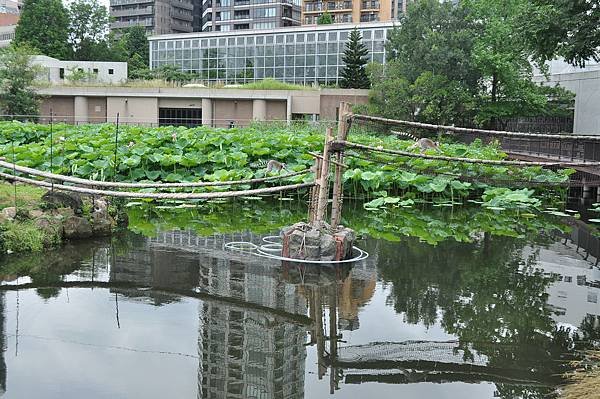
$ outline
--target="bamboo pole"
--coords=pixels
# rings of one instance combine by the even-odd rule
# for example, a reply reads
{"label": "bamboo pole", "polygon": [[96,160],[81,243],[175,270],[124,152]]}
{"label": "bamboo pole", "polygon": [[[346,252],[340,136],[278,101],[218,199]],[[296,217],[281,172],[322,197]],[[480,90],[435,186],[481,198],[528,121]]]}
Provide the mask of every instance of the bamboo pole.
{"label": "bamboo pole", "polygon": [[493,135],[518,137],[563,139],[600,141],[600,135],[570,135],[560,134],[554,135],[535,133],[527,133],[479,129],[450,126],[429,124],[417,122],[400,120],[395,120],[386,118],[363,115],[355,114],[352,119],[367,121],[378,122],[383,124],[405,126],[437,131],[438,130],[449,132],[461,133]]}
{"label": "bamboo pole", "polygon": [[[56,190],[75,192],[93,195],[99,195],[115,197],[142,199],[143,198],[160,200],[163,199],[186,200],[197,199],[207,199],[228,198],[261,194],[266,194],[277,193],[283,191],[293,190],[310,187],[316,183],[304,183],[258,189],[234,191],[195,193],[156,193],[134,192],[119,191],[101,190],[56,184],[54,186]],[[0,172],[0,177],[10,180],[18,181],[41,187],[51,188],[53,184],[48,182],[35,180],[18,176],[13,176],[6,173]]]}
{"label": "bamboo pole", "polygon": [[326,131],[326,140],[324,146],[320,177],[317,181],[319,185],[319,194],[317,206],[317,210],[315,218],[315,222],[320,222],[324,221],[328,203],[329,169],[329,158],[330,144],[333,140],[333,129],[329,127]]}
{"label": "bamboo pole", "polygon": [[[334,181],[332,202],[331,225],[332,229],[336,229],[341,221],[341,216],[343,197],[343,177],[344,169],[343,165],[344,155],[344,151],[340,151],[335,154],[335,176]],[[339,109],[339,117],[337,141],[345,141],[349,132],[349,122],[351,114],[349,104],[341,101]]]}
{"label": "bamboo pole", "polygon": [[497,160],[480,159],[456,157],[429,155],[404,151],[386,149],[382,147],[375,147],[344,141],[335,141],[336,145],[340,145],[361,150],[369,151],[401,156],[402,157],[408,157],[425,159],[478,164],[516,166],[523,166],[527,167],[536,166],[553,166],[566,168],[573,167],[583,167],[600,166],[600,162],[562,162],[558,161],[554,162],[549,162]]}
{"label": "bamboo pole", "polygon": [[135,188],[135,189],[144,188],[182,188],[205,187],[210,187],[259,183],[288,178],[308,173],[309,169],[287,174],[261,178],[231,181],[209,181],[176,183],[137,183],[115,182],[110,182],[90,180],[69,176],[51,173],[46,172],[28,167],[20,166],[5,161],[0,156],[0,167],[14,169],[18,172],[24,173],[45,178],[87,186],[98,187]]}
{"label": "bamboo pole", "polygon": [[[309,223],[313,223],[315,220],[317,211],[319,192],[319,188],[318,184],[317,184],[310,188],[309,207]],[[317,183],[320,177],[322,163],[322,159],[320,155],[319,157],[315,159],[315,163],[313,167],[315,175],[313,180]]]}

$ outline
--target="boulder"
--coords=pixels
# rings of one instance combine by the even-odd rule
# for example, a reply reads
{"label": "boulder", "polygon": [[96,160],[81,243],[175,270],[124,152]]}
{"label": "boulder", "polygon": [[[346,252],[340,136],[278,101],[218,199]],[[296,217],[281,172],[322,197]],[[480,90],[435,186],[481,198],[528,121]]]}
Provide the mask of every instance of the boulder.
{"label": "boulder", "polygon": [[292,259],[331,261],[346,259],[352,256],[352,248],[357,235],[350,229],[341,227],[332,233],[331,228],[328,224],[322,222],[311,225],[304,223],[298,223],[289,227],[283,228],[281,232],[282,241],[286,247],[283,252]]}
{"label": "boulder", "polygon": [[2,209],[1,213],[6,219],[11,220],[15,218],[17,214],[17,209],[14,207],[8,207],[3,209]]}
{"label": "boulder", "polygon": [[70,239],[78,239],[87,238],[91,237],[93,232],[92,227],[89,221],[85,218],[77,216],[70,216],[64,220],[63,227],[64,237]]}
{"label": "boulder", "polygon": [[42,196],[42,201],[45,206],[52,209],[59,208],[69,208],[73,210],[76,215],[81,215],[83,212],[83,202],[80,195],[76,193],[70,193],[58,191],[49,191]]}
{"label": "boulder", "polygon": [[113,229],[115,225],[115,221],[107,212],[95,211],[92,214],[92,230],[94,235],[99,236],[107,236],[111,234]]}
{"label": "boulder", "polygon": [[44,216],[45,215],[43,211],[35,209],[29,211],[29,217],[32,219],[37,219]]}
{"label": "boulder", "polygon": [[56,243],[63,235],[63,228],[62,221],[54,218],[46,217],[39,217],[34,222],[37,228],[44,232],[46,235],[45,245],[52,245]]}
{"label": "boulder", "polygon": [[75,215],[75,213],[73,209],[69,208],[58,208],[54,210],[53,213],[61,218],[65,219]]}

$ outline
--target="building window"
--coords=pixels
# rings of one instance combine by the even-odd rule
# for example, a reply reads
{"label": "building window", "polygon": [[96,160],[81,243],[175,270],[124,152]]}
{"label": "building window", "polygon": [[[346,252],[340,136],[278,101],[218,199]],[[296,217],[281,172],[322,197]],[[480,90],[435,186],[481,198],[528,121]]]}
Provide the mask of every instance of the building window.
{"label": "building window", "polygon": [[60,79],[64,79],[65,75],[65,70],[64,68],[60,68],[59,71],[59,77]]}
{"label": "building window", "polygon": [[202,125],[202,110],[197,108],[159,108],[159,126],[183,126],[192,127]]}
{"label": "building window", "polygon": [[587,302],[592,303],[598,303],[598,294],[595,292],[588,292],[587,297]]}
{"label": "building window", "polygon": [[98,68],[93,68],[93,72],[94,74],[98,74],[99,71]]}
{"label": "building window", "polygon": [[108,73],[109,75],[113,75],[114,73],[114,69],[108,69]]}

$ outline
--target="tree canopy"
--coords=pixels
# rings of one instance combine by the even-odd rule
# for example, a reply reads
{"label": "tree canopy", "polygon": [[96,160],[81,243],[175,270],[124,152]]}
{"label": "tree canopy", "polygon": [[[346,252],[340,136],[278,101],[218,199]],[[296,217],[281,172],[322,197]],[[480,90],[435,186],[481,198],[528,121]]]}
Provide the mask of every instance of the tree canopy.
{"label": "tree canopy", "polygon": [[520,26],[536,59],[543,61],[550,60],[557,56],[561,56],[574,65],[583,66],[590,60],[600,61],[600,2],[596,0],[531,0],[522,15]]}
{"label": "tree canopy", "polygon": [[26,115],[28,116],[37,115],[39,111],[39,97],[35,90],[34,83],[36,79],[39,69],[32,64],[32,57],[34,50],[26,45],[13,45],[0,51],[0,108],[3,113],[7,115]]}
{"label": "tree canopy", "polygon": [[72,48],[74,60],[104,60],[111,59],[109,49],[110,45],[109,38],[109,17],[107,8],[96,0],[74,0],[70,5],[68,10],[70,22],[69,29],[69,44]]}
{"label": "tree canopy", "polygon": [[333,24],[334,22],[333,16],[329,13],[326,10],[324,13],[320,15],[317,19],[317,23],[318,25]]}
{"label": "tree canopy", "polygon": [[368,50],[362,42],[362,38],[358,30],[356,28],[350,32],[349,39],[346,46],[342,60],[343,60],[344,66],[340,73],[341,80],[340,85],[343,88],[354,88],[365,89],[370,87],[370,82],[365,67],[368,61]]}
{"label": "tree canopy", "polygon": [[68,59],[70,56],[70,50],[68,46],[69,28],[69,17],[67,11],[63,5],[61,0],[24,0],[20,19],[15,32],[14,44],[19,46],[26,44],[45,55],[61,59]]}
{"label": "tree canopy", "polygon": [[[440,2],[436,0],[424,0],[411,4],[400,25],[391,32],[386,48],[390,60],[385,67],[374,67],[370,69],[373,88],[369,105],[369,112],[382,114],[394,118],[449,124],[497,126],[504,117],[554,115],[566,112],[564,106],[571,98],[564,89],[542,86],[532,81],[533,73],[527,42],[518,26],[522,14],[527,8],[527,0],[508,0],[501,2],[493,0],[463,0],[456,5],[450,2]],[[556,103],[549,99],[560,99]]]}

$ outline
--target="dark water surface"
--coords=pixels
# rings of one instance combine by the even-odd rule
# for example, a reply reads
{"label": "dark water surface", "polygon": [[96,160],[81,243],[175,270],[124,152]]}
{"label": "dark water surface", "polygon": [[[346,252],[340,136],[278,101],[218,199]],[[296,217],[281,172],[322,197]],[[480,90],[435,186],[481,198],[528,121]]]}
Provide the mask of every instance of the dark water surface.
{"label": "dark water surface", "polygon": [[[566,234],[531,232],[507,238],[520,227],[472,229],[470,242],[457,242],[456,233],[432,232],[449,222],[432,214],[409,222],[413,230],[423,221],[428,236],[400,237],[403,217],[398,216],[393,228],[367,230],[359,245],[372,255],[366,260],[348,267],[315,267],[291,265],[223,250],[223,243],[241,240],[259,242],[262,236],[299,215],[281,211],[278,219],[251,233],[246,230],[262,217],[273,221],[273,215],[256,209],[249,220],[245,208],[226,221],[209,215],[187,214],[172,217],[132,213],[133,232],[109,241],[82,242],[40,255],[4,258],[0,295],[2,355],[0,361],[0,386],[5,398],[22,398],[399,398],[542,398],[551,395],[575,349],[600,339],[599,270],[584,246],[597,245],[586,235],[587,244],[580,242],[585,226],[577,224]],[[377,224],[375,219],[359,214],[354,225]],[[453,220],[484,219],[484,215],[452,215]],[[212,234],[226,224],[239,233]],[[436,246],[422,242],[435,235]]]}

